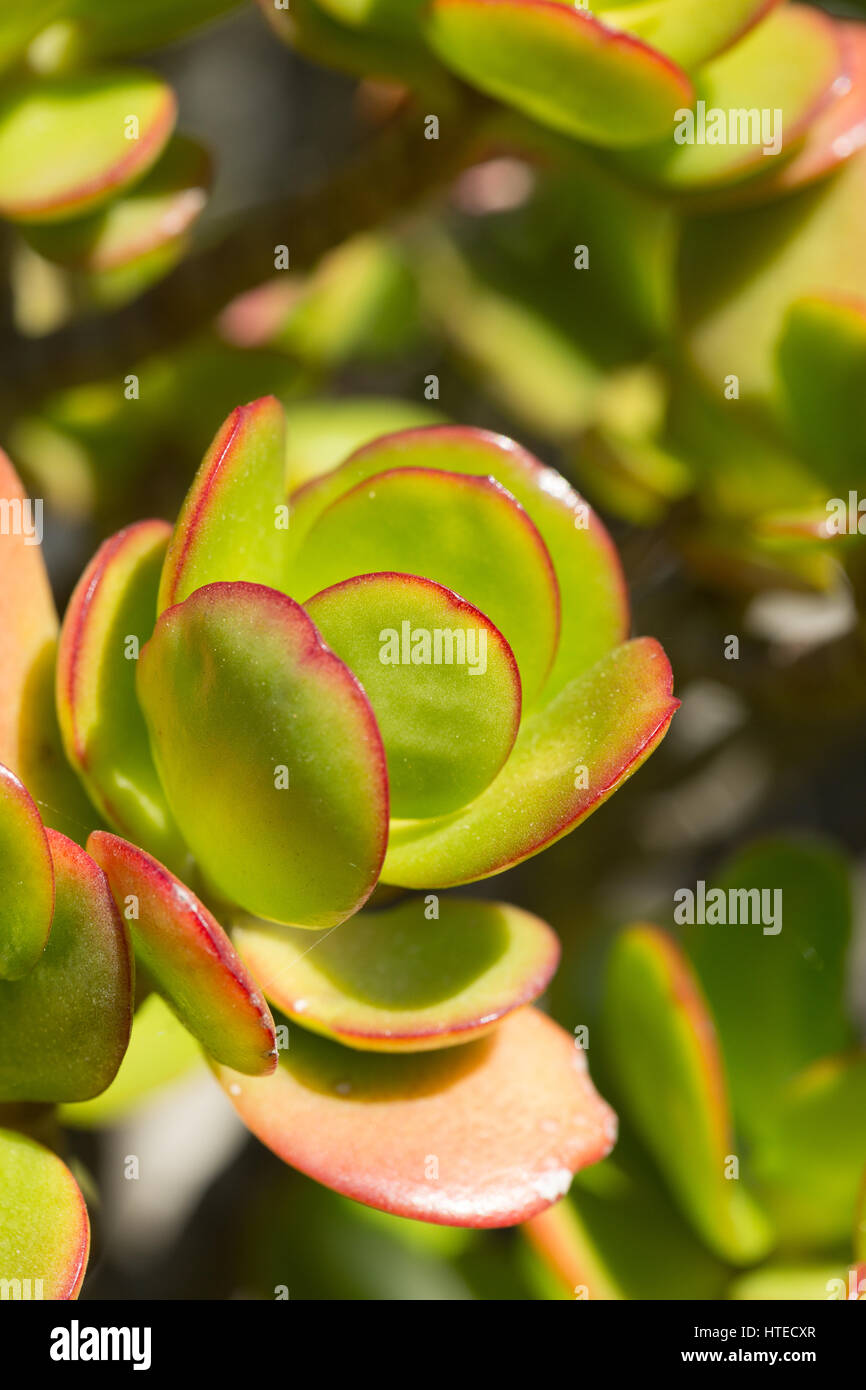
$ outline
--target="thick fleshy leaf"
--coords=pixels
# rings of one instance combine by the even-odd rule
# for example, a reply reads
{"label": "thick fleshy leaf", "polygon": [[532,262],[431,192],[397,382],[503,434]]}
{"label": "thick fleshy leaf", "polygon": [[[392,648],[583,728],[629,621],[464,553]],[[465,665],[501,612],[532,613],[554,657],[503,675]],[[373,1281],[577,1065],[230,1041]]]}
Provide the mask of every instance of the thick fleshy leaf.
{"label": "thick fleshy leaf", "polygon": [[602,0],[596,11],[602,22],[637,36],[687,69],[692,70],[737,41],[782,0],[715,0],[709,5],[703,0],[608,0]]}
{"label": "thick fleshy leaf", "polygon": [[67,218],[90,210],[139,177],[154,163],[172,132],[177,108],[172,90],[156,75],[127,69],[51,77],[10,91],[0,105],[0,215],[29,222]]}
{"label": "thick fleshy leaf", "polygon": [[[782,403],[793,438],[820,472],[821,479],[847,501],[847,491],[864,474],[862,441],[866,434],[866,300],[831,299],[817,296],[797,301],[787,313],[778,345],[777,360]],[[821,498],[824,524],[828,521],[825,496]]]}
{"label": "thick fleshy leaf", "polygon": [[96,806],[109,823],[174,863],[182,864],[187,853],[171,815],[153,763],[147,731],[134,689],[138,653],[151,634],[155,621],[158,584],[171,529],[164,521],[145,521],[132,525],[104,542],[84,572],[73,593],[62,626],[56,674],[58,716],[68,758],[78,772]]}
{"label": "thick fleshy leaf", "polygon": [[844,23],[836,21],[836,32],[842,43],[843,71],[833,84],[831,101],[807,127],[801,146],[791,159],[782,164],[756,186],[753,193],[762,198],[771,198],[803,186],[826,175],[866,144],[866,25],[859,23]]}
{"label": "thick fleshy leaf", "polygon": [[186,234],[203,209],[210,177],[210,162],[203,148],[185,137],[175,136],[156,164],[140,182],[116,199],[106,208],[68,222],[45,222],[26,228],[27,240],[42,257],[71,268],[95,272],[112,271],[138,261],[157,250],[177,242]]}
{"label": "thick fleshy leaf", "polygon": [[688,76],[663,55],[631,36],[608,29],[589,14],[548,0],[434,0],[427,33],[441,59],[470,83],[558,131],[607,146],[643,144],[670,128],[676,108],[689,104],[694,93]]}
{"label": "thick fleshy leaf", "polygon": [[71,1172],[58,1156],[28,1136],[9,1129],[0,1129],[0,1278],[4,1291],[3,1297],[38,1300],[74,1300],[78,1295],[87,1265],[90,1242],[90,1227],[84,1198]]}
{"label": "thick fleshy leaf", "polygon": [[[310,483],[293,496],[292,545],[299,548],[312,525],[329,505],[351,488],[388,469],[409,467],[437,469],[496,479],[523,506],[541,534],[553,562],[560,591],[561,611],[560,635],[554,667],[543,690],[546,700],[626,638],[629,622],[627,594],[617,553],[603,525],[562,475],[545,466],[515,442],[487,431],[455,426],[435,426],[401,431],[372,442],[350,457],[341,468]],[[524,705],[528,703],[528,691],[524,682]]]}
{"label": "thick fleshy leaf", "polygon": [[823,1245],[849,1240],[856,1220],[866,1153],[866,1053],[853,1053],[819,1060],[790,1082],[776,1110],[775,1119],[752,1154],[752,1166],[783,1240],[796,1247]]}
{"label": "thick fleshy leaf", "polygon": [[618,1084],[632,1120],[667,1181],[671,1195],[714,1252],[734,1263],[748,1263],[765,1254],[773,1238],[768,1223],[738,1178],[726,1176],[731,1157],[736,1157],[722,1058],[716,1042],[712,1020],[695,977],[671,938],[654,928],[640,925],[623,933],[614,946],[609,965],[604,1013],[604,1036]]}
{"label": "thick fleshy leaf", "polygon": [[117,1074],[109,1087],[91,1100],[66,1104],[59,1107],[58,1115],[63,1125],[87,1129],[115,1124],[147,1102],[164,1087],[184,1077],[197,1068],[204,1072],[205,1064],[202,1052],[197,1042],[158,993],[150,993],[134,1015],[129,1046]]}
{"label": "thick fleshy leaf", "polygon": [[685,925],[683,934],[718,1026],[738,1125],[750,1136],[773,1126],[774,1105],[786,1083],[804,1067],[831,1052],[841,1051],[854,1041],[845,1005],[845,971],[851,932],[850,878],[844,857],[835,850],[806,841],[776,840],[757,843],[734,859],[711,887],[718,887],[745,912],[755,904],[741,893],[758,890],[765,924],[771,915],[776,919],[767,932],[763,925]]}
{"label": "thick fleshy leaf", "polygon": [[22,782],[7,768],[0,763],[0,978],[13,980],[24,976],[39,960],[48,937],[54,908],[54,875],[48,840],[37,808]]}
{"label": "thick fleshy leaf", "polygon": [[234,924],[234,941],[267,995],[281,1011],[311,1029],[334,1037],[351,1047],[380,1051],[419,1051],[465,1042],[490,1030],[506,1014],[540,996],[556,969],[560,951],[557,937],[541,919],[506,904],[450,898],[436,905],[437,917],[430,919],[430,899],[415,899],[382,912],[363,912],[343,929],[311,939],[309,932],[247,918]]}
{"label": "thick fleshy leaf", "polygon": [[0,1099],[43,1101],[84,1100],[107,1088],[120,1065],[129,1037],[132,1012],[132,961],[128,938],[102,872],[81,848],[55,831],[47,831],[54,869],[55,907],[48,942],[37,964],[20,981],[0,981]]}
{"label": "thick fleshy leaf", "polygon": [[334,926],[358,909],[375,886],[387,838],[388,796],[384,752],[370,704],[354,676],[322,642],[312,622],[295,602],[274,590],[250,583],[208,584],[163,614],[138,663],[138,689],[161,779],[175,818],[204,874],[225,897],[268,919],[317,928]]}
{"label": "thick fleshy leaf", "polygon": [[178,517],[162,573],[158,602],[159,611],[182,601],[195,590],[209,583],[241,580],[281,587],[285,578],[286,527],[280,525],[284,499],[285,420],[282,405],[273,397],[264,397],[232,412],[216,435],[198,471]]}
{"label": "thick fleshy leaf", "polygon": [[866,151],[861,151],[843,164],[833,177],[769,205],[693,220],[685,227],[681,260],[681,291],[689,350],[702,375],[719,394],[727,373],[737,373],[741,400],[771,400],[776,387],[776,348],[790,305],[810,295],[866,301],[866,261],[861,252],[862,211],[866,194]]}
{"label": "thick fleshy leaf", "polygon": [[418,30],[412,43],[412,30],[402,25],[402,32],[396,33],[371,25],[351,25],[331,14],[315,0],[291,0],[290,9],[276,9],[272,0],[256,0],[267,20],[278,35],[301,53],[319,63],[368,78],[396,79],[406,83],[421,82],[429,89],[431,82],[442,89],[442,70],[431,57]]}
{"label": "thick fleshy leaf", "polygon": [[513,752],[499,776],[471,805],[447,817],[393,827],[382,880],[408,887],[449,886],[485,877],[517,864],[560,838],[594,811],[643,763],[663,737],[679,703],[671,694],[672,675],[665,654],[654,639],[639,639],[619,647],[561,692],[552,702],[523,721]]}
{"label": "thick fleshy leaf", "polygon": [[276,1044],[271,1015],[262,996],[219,923],[189,889],[154,858],[124,840],[105,832],[96,832],[88,838],[88,851],[105,873],[119,912],[126,918],[137,955],[157,989],[169,1003],[183,1023],[217,1061],[248,1074],[268,1074],[276,1065]]}
{"label": "thick fleshy leaf", "polygon": [[591,1086],[584,1057],[568,1034],[533,1008],[523,1008],[504,1020],[490,1035],[462,1046],[408,1056],[351,1050],[294,1026],[275,1076],[254,1081],[221,1068],[218,1075],[245,1124],[284,1161],[353,1199],[392,1213],[446,1225],[488,1227],[514,1225],[541,1210],[566,1192],[575,1171],[609,1153],[615,1138],[615,1117]]}
{"label": "thick fleshy leaf", "polygon": [[527,702],[531,701],[543,685],[555,655],[559,628],[559,591],[550,555],[533,521],[507,490],[491,479],[410,466],[381,473],[343,494],[314,522],[295,557],[290,587],[303,600],[350,577],[373,572],[392,571],[426,578],[442,585],[480,610],[494,624],[514,652]]}
{"label": "thick fleshy leaf", "polygon": [[0,529],[0,598],[3,616],[0,622],[0,761],[20,778],[38,805],[44,822],[77,837],[92,828],[93,814],[89,803],[63,754],[54,701],[57,616],[41,553],[42,499],[29,500],[7,456],[0,449],[0,502],[8,508],[9,523]]}
{"label": "thick fleshy leaf", "polygon": [[[774,161],[794,152],[801,136],[823,106],[828,104],[844,60],[840,38],[830,17],[809,6],[793,4],[779,7],[737,44],[702,69],[698,88],[701,102],[689,127],[681,115],[657,145],[625,157],[635,172],[670,189],[680,191],[711,188],[752,175],[770,174]],[[746,120],[731,133],[732,118]],[[723,123],[724,140],[717,139]],[[687,138],[679,141],[681,130]],[[683,110],[692,103],[681,103]]]}
{"label": "thick fleshy leaf", "polygon": [[372,706],[385,747],[392,817],[430,817],[454,810],[482,792],[505,763],[517,735],[521,710],[520,679],[513,653],[496,627],[477,609],[438,584],[406,574],[362,574],[315,595],[303,605],[329,646],[360,680]]}

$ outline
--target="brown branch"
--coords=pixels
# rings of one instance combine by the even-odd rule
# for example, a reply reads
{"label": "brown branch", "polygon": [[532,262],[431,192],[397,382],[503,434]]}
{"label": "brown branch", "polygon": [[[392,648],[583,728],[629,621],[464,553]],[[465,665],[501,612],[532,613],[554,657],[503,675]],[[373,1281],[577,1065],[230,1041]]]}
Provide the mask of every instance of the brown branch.
{"label": "brown branch", "polygon": [[313,191],[244,214],[137,300],[115,311],[81,318],[53,334],[34,339],[6,335],[0,346],[0,416],[19,412],[59,389],[130,371],[140,359],[175,346],[207,326],[230,300],[274,275],[274,247],[288,246],[291,269],[305,269],[352,234],[376,227],[417,206],[424,198],[444,186],[474,158],[480,123],[489,105],[468,89],[442,122],[439,140],[424,139],[424,114],[414,105],[402,111],[362,150],[355,161]]}

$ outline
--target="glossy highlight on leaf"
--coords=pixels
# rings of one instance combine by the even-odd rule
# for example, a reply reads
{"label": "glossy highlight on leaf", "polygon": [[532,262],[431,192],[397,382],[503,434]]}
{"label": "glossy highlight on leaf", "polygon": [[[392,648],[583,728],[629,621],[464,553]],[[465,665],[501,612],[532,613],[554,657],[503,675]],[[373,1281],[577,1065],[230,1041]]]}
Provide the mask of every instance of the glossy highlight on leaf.
{"label": "glossy highlight on leaf", "polygon": [[494,624],[513,651],[527,703],[541,690],[555,655],[559,629],[559,589],[549,552],[529,515],[503,487],[491,479],[410,466],[378,474],[341,495],[317,519],[306,534],[291,571],[291,587],[303,600],[352,576],[388,570],[423,577],[449,589],[483,613]]}
{"label": "glossy highlight on leaf", "polygon": [[279,526],[279,509],[284,506],[285,419],[281,404],[273,397],[264,397],[232,412],[213,440],[181,509],[164,563],[158,598],[159,611],[180,602],[203,585],[221,581],[249,581],[281,588],[285,577],[286,526]]}
{"label": "glossy highlight on leaf", "polygon": [[516,738],[521,712],[520,679],[513,653],[496,627],[479,611],[440,585],[407,574],[364,574],[316,594],[303,605],[330,647],[359,679],[371,703],[383,741],[388,768],[391,816],[398,817],[430,817],[456,809],[483,791],[504,764]]}
{"label": "glossy highlight on leaf", "polygon": [[[56,1300],[76,1300],[84,1278],[90,1246],[90,1225],[82,1193],[68,1168],[54,1153],[24,1134],[6,1128],[0,1129],[0,1275],[5,1297]],[[6,1287],[14,1288],[13,1281],[20,1281],[21,1293],[5,1294]]]}
{"label": "glossy highlight on leaf", "polygon": [[103,873],[81,848],[53,830],[46,832],[54,866],[55,906],[48,942],[37,964],[21,980],[0,982],[0,1100],[61,1101],[88,1099],[105,1089],[116,1074],[128,1042],[132,1015],[132,959],[127,935]]}
{"label": "glossy highlight on leaf", "polygon": [[364,911],[339,930],[311,938],[309,932],[247,918],[235,922],[233,934],[237,948],[276,1007],[305,1027],[362,1050],[414,1052],[462,1043],[490,1031],[502,1017],[541,995],[555,971],[560,952],[556,935],[538,917],[505,904],[449,898],[436,905],[437,917],[429,918],[429,899],[417,898],[381,912]]}
{"label": "glossy highlight on leaf", "polygon": [[0,215],[24,221],[61,219],[88,211],[143,174],[161,152],[173,129],[176,113],[175,98],[170,88],[155,75],[128,69],[56,76],[10,90],[0,105]]}
{"label": "glossy highlight on leaf", "polygon": [[48,937],[54,908],[54,874],[48,841],[37,807],[24,786],[8,768],[0,764],[0,979],[14,980],[25,975],[39,960]]}
{"label": "glossy highlight on leaf", "polygon": [[246,910],[277,921],[318,928],[336,925],[361,907],[377,881],[387,836],[388,796],[384,751],[370,704],[353,674],[322,642],[311,620],[293,600],[264,586],[247,583],[218,583],[205,586],[162,614],[137,666],[138,690],[161,779],[175,819],[204,874],[224,896]]}
{"label": "glossy highlight on leaf", "polygon": [[179,865],[185,859],[185,849],[170,812],[153,763],[147,731],[134,691],[139,650],[150,637],[156,618],[156,594],[171,529],[163,521],[144,521],[130,526],[104,542],[76,585],[63,621],[57,663],[57,707],[65,749],[95,804],[111,825]]}
{"label": "glossy highlight on leaf", "polygon": [[517,864],[562,837],[595,810],[639,767],[661,740],[679,703],[671,694],[672,672],[663,651],[654,640],[644,638],[622,645],[573,682],[552,701],[524,720],[509,761],[487,790],[461,811],[434,820],[408,822],[393,828],[382,876],[384,882],[417,888],[450,886],[483,878]]}
{"label": "glossy highlight on leaf", "polygon": [[268,1074],[276,1066],[276,1045],[271,1016],[263,998],[221,926],[193,893],[152,856],[114,835],[95,831],[88,840],[88,851],[106,875],[119,912],[126,917],[136,953],[154,983],[189,1030],[217,1061],[248,1074]]}
{"label": "glossy highlight on leaf", "polygon": [[435,0],[430,13],[429,38],[436,52],[456,72],[488,94],[565,134],[611,147],[645,143],[671,126],[675,109],[691,102],[692,87],[687,75],[662,54],[629,35],[610,29],[586,12],[545,0]]}
{"label": "glossy highlight on leaf", "polygon": [[[590,1084],[585,1059],[570,1036],[537,1010],[523,1007],[506,1019],[489,1035],[463,1046],[410,1055],[353,1051],[294,1026],[274,1077],[252,1080],[220,1068],[218,1078],[247,1126],[286,1162],[356,1201],[399,1215],[446,1225],[484,1227],[508,1226],[527,1219],[564,1194],[576,1170],[606,1155],[615,1140],[615,1117]],[[436,1157],[436,1173],[431,1177],[431,1155]]]}

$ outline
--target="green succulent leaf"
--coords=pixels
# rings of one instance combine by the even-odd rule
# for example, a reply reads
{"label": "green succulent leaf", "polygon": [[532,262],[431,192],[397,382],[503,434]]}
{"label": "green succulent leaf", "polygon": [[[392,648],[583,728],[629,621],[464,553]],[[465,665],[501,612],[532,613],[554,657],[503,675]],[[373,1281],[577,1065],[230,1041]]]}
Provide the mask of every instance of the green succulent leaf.
{"label": "green succulent leaf", "polygon": [[684,324],[690,354],[701,374],[717,392],[726,375],[734,371],[739,379],[741,400],[773,402],[777,387],[776,350],[787,314],[794,303],[809,295],[866,302],[866,259],[861,255],[858,231],[866,189],[866,151],[848,159],[833,177],[768,205],[694,219],[685,226],[681,262],[681,290]]}
{"label": "green succulent leaf", "polygon": [[738,1178],[730,1178],[726,1170],[731,1158],[736,1157],[723,1063],[715,1038],[713,1023],[697,981],[672,940],[654,927],[636,926],[619,936],[610,957],[604,1008],[604,1030],[609,1055],[631,1119],[667,1181],[671,1195],[714,1253],[733,1263],[749,1263],[766,1254],[773,1240],[768,1222]]}
{"label": "green succulent leaf", "polygon": [[203,148],[185,137],[174,136],[157,162],[141,180],[102,209],[74,220],[33,224],[23,228],[29,243],[42,257],[73,269],[99,273],[125,267],[181,240],[203,209],[210,178],[210,162]]}
{"label": "green succulent leaf", "polygon": [[671,694],[671,671],[663,651],[653,639],[639,639],[617,648],[543,707],[524,719],[511,756],[491,785],[470,805],[448,816],[393,827],[382,880],[407,887],[449,886],[486,877],[519,863],[560,838],[601,805],[639,767],[662,739],[679,702]]}
{"label": "green succulent leaf", "polygon": [[847,1299],[851,1272],[838,1263],[827,1262],[811,1264],[801,1263],[769,1264],[741,1275],[729,1288],[727,1298],[737,1301],[821,1301]]}
{"label": "green succulent leaf", "polygon": [[361,483],[339,497],[315,520],[296,556],[290,583],[296,595],[303,600],[348,578],[373,572],[389,571],[420,576],[451,590],[483,613],[494,624],[514,652],[527,703],[540,691],[555,655],[559,628],[559,592],[551,559],[542,538],[526,512],[502,486],[489,478],[414,467],[389,470]]}
{"label": "green succulent leaf", "polygon": [[276,1065],[276,1043],[271,1015],[260,992],[219,923],[187,887],[154,858],[124,840],[105,832],[96,832],[88,839],[88,851],[106,875],[118,910],[126,917],[135,950],[154,984],[184,1024],[216,1061],[248,1074],[268,1074]]}
{"label": "green succulent leaf", "polygon": [[778,1226],[781,1239],[795,1247],[829,1245],[849,1239],[857,1217],[866,1149],[866,1053],[828,1057],[812,1064],[790,1082],[776,1108],[773,1122],[751,1156],[755,1175],[765,1195],[766,1203]]}
{"label": "green succulent leaf", "polygon": [[[702,141],[696,124],[694,140],[678,143],[672,126],[658,145],[625,157],[633,171],[674,191],[711,188],[752,175],[772,174],[775,164],[794,152],[808,125],[831,97],[833,84],[843,69],[843,51],[833,20],[813,7],[793,4],[776,9],[743,39],[701,70],[697,93],[705,108],[707,129]],[[729,129],[730,113],[751,113],[769,112],[774,122],[769,130],[749,128],[732,140]],[[726,138],[712,142],[713,113],[722,111]],[[770,139],[776,137],[779,146],[768,153]]]}
{"label": "green succulent leaf", "polygon": [[596,12],[603,23],[635,35],[662,52],[690,72],[721,51],[730,47],[782,0],[717,0],[709,6],[702,0],[609,0],[603,0]]}
{"label": "green succulent leaf", "polygon": [[489,1031],[510,1011],[537,998],[545,990],[559,959],[559,942],[549,927],[537,917],[505,904],[450,898],[437,904],[432,918],[429,898],[408,901],[382,912],[362,912],[343,930],[311,938],[308,932],[247,918],[234,923],[234,941],[267,995],[280,1010],[306,1027],[362,1050],[415,1052],[464,1042]]}
{"label": "green succulent leaf", "polygon": [[10,66],[23,52],[39,31],[53,20],[63,7],[64,0],[8,0],[0,17],[0,69]]}
{"label": "green succulent leaf", "polygon": [[693,93],[688,76],[663,55],[630,36],[614,32],[587,13],[547,0],[434,0],[428,25],[430,43],[445,63],[467,81],[553,129],[607,146],[643,144],[671,127],[676,108],[690,104]]}
{"label": "green succulent leaf", "polygon": [[[301,547],[311,527],[338,498],[384,470],[414,468],[448,471],[496,480],[518,501],[539,531],[553,563],[560,594],[560,634],[554,666],[543,690],[547,700],[624,639],[628,632],[629,616],[624,580],[615,548],[600,521],[564,478],[509,439],[481,430],[448,425],[406,430],[374,441],[349,458],[341,468],[308,484],[293,495],[292,544],[295,551]],[[472,593],[463,595],[496,621],[493,611]],[[529,703],[528,681],[523,681],[524,707]],[[416,560],[408,566],[409,572],[418,573]],[[441,538],[430,536],[431,548]]]}
{"label": "green succulent leaf", "polygon": [[173,130],[176,114],[175,98],[170,88],[156,75],[129,69],[52,77],[10,90],[0,104],[0,215],[25,222],[62,219],[92,210],[145,173],[158,157]]}
{"label": "green succulent leaf", "polygon": [[98,809],[109,823],[174,863],[183,864],[188,855],[170,812],[152,758],[147,729],[136,698],[135,683],[138,651],[151,635],[156,618],[156,596],[171,528],[160,520],[136,523],[104,542],[84,572],[70,600],[61,630],[56,680],[58,714],[65,750]]}
{"label": "green succulent leaf", "polygon": [[59,1106],[58,1115],[63,1125],[85,1129],[112,1125],[124,1119],[166,1086],[188,1075],[198,1067],[204,1073],[205,1065],[200,1045],[158,993],[151,993],[136,1011],[133,1020],[129,1046],[115,1078],[106,1090],[91,1100]]}
{"label": "green succulent leaf", "polygon": [[363,574],[318,593],[303,605],[327,643],[361,682],[376,716],[387,759],[391,815],[397,817],[430,817],[457,809],[483,791],[504,764],[516,739],[521,710],[520,677],[511,647],[484,614],[440,585],[408,574]]}
{"label": "green succulent leaf", "polygon": [[794,302],[786,316],[778,345],[777,356],[781,401],[793,435],[820,473],[822,479],[846,499],[849,486],[864,475],[862,441],[866,434],[866,301],[852,301],[814,296]]}
{"label": "green succulent leaf", "polygon": [[0,982],[0,1100],[58,1101],[87,1099],[105,1089],[116,1074],[128,1042],[132,1015],[132,961],[128,938],[102,872],[80,847],[53,830],[47,832],[54,870],[55,904],[49,940],[37,964],[20,980]]}
{"label": "green succulent leaf", "polygon": [[24,1134],[8,1129],[0,1129],[0,1280],[13,1291],[3,1297],[55,1300],[76,1300],[84,1277],[90,1247],[90,1225],[82,1193],[68,1168],[55,1154]]}
{"label": "green succulent leaf", "polygon": [[338,924],[361,906],[376,883],[387,836],[388,796],[384,752],[370,704],[354,676],[322,642],[311,620],[291,599],[264,586],[244,582],[207,585],[162,614],[138,664],[138,688],[160,776],[175,818],[204,874],[226,898],[265,918],[319,929]]}
{"label": "green succulent leaf", "polygon": [[[454,1226],[495,1227],[516,1224],[543,1209],[567,1190],[574,1172],[609,1152],[615,1136],[615,1118],[591,1085],[583,1056],[563,1029],[530,1007],[512,1013],[491,1034],[462,1046],[408,1055],[356,1051],[293,1026],[288,1046],[273,1077],[253,1080],[221,1068],[217,1075],[246,1125],[284,1161],[358,1202],[399,1215]],[[430,1180],[430,1159],[435,1156],[438,1178]]]}
{"label": "green succulent leaf", "polygon": [[181,509],[164,563],[158,597],[159,611],[180,602],[203,585],[221,581],[248,581],[282,588],[285,580],[286,526],[280,526],[284,497],[285,422],[282,406],[274,397],[265,397],[234,410],[216,435],[202,463]]}
{"label": "green succulent leaf", "polygon": [[26,975],[39,959],[47,941],[54,909],[54,881],[52,860],[47,838],[37,807],[21,782],[8,768],[0,764],[0,979],[14,980]]}
{"label": "green succulent leaf", "polygon": [[750,1137],[774,1127],[774,1100],[798,1071],[829,1053],[841,1051],[854,1041],[845,1003],[845,970],[851,931],[850,879],[844,857],[834,850],[805,841],[773,840],[757,843],[738,855],[714,884],[727,895],[758,890],[773,909],[780,930],[767,932],[759,925],[694,925],[683,928],[688,948],[719,1030],[737,1123]]}

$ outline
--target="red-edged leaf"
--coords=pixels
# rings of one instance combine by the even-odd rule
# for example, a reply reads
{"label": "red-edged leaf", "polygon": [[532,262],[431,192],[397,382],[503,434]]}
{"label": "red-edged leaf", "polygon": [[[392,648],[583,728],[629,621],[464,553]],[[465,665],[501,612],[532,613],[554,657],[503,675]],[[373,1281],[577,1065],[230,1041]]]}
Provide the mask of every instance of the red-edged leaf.
{"label": "red-edged leaf", "polygon": [[185,1025],[217,1061],[248,1074],[268,1074],[276,1065],[276,1045],[272,1018],[262,996],[219,923],[187,887],[154,858],[120,838],[104,832],[95,832],[88,840],[88,851],[105,872],[118,909],[128,922],[136,952],[156,986]]}
{"label": "red-edged leaf", "polygon": [[73,1300],[78,1297],[87,1265],[90,1242],[90,1225],[83,1196],[69,1169],[55,1154],[24,1134],[8,1129],[0,1129],[0,1278],[4,1298],[43,1300]]}
{"label": "red-edged leaf", "polygon": [[8,768],[0,764],[0,978],[15,980],[26,974],[36,963],[41,955],[48,937],[54,908],[54,874],[48,840],[36,805],[23,785]]}
{"label": "red-edged leaf", "polygon": [[410,1056],[353,1051],[294,1026],[275,1076],[255,1081],[220,1068],[219,1078],[246,1125],[286,1162],[353,1199],[395,1214],[447,1225],[485,1227],[508,1226],[527,1219],[564,1194],[575,1171],[605,1156],[615,1140],[615,1117],[593,1088],[583,1056],[570,1036],[538,1011],[527,1007],[511,1015],[488,1036],[465,1045]]}

